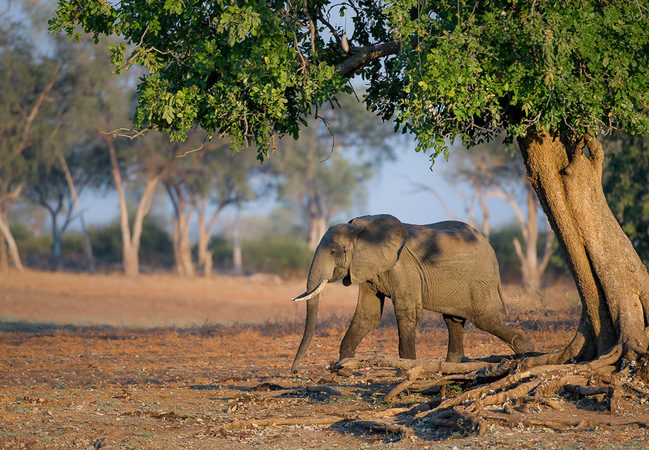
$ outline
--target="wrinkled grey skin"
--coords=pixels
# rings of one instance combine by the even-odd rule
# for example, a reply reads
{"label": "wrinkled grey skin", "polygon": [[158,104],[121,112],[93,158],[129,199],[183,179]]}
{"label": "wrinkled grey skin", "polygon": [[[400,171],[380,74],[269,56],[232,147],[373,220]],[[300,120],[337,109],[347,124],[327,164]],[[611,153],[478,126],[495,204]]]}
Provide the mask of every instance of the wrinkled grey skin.
{"label": "wrinkled grey skin", "polygon": [[[449,331],[449,342],[446,360],[450,362],[460,362],[464,355],[463,338],[465,320],[470,320],[476,327],[503,339],[517,354],[534,351],[533,344],[520,334],[505,326],[502,317],[504,306],[501,295],[499,269],[495,253],[485,237],[467,224],[456,221],[446,221],[428,225],[405,224],[389,214],[354,218],[349,223],[332,226],[323,237],[314,255],[307,282],[307,292],[295,298],[308,297],[324,279],[329,283],[343,279],[344,286],[359,282],[358,304],[351,323],[340,345],[340,359],[353,357],[356,349],[363,338],[379,324],[386,296],[392,299],[399,332],[399,354],[401,358],[416,359],[415,341],[417,324],[424,309],[442,313]],[[320,293],[307,300],[307,315],[304,333],[291,370],[296,372],[306,353],[315,329]]]}

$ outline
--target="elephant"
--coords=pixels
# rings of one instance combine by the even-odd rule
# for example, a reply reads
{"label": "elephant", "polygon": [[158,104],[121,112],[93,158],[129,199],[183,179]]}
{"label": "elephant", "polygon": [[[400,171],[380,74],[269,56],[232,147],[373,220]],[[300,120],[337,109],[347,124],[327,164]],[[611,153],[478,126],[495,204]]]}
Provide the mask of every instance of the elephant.
{"label": "elephant", "polygon": [[507,312],[502,296],[498,262],[494,251],[485,236],[469,225],[459,221],[446,221],[424,225],[405,224],[390,214],[356,217],[347,223],[334,225],[327,230],[315,251],[307,279],[306,292],[292,299],[296,301],[307,301],[306,321],[303,335],[291,369],[294,374],[305,357],[315,329],[320,295],[327,283],[342,280],[344,285],[359,284],[358,302],[352,320],[340,345],[339,360],[353,357],[361,340],[379,324],[386,296],[392,300],[398,328],[399,357],[416,360],[416,330],[423,309],[441,313],[448,329],[448,346],[446,362],[460,362],[464,356],[464,324],[467,319],[478,328],[499,337],[517,353],[534,352],[534,345],[521,334],[506,326],[503,321],[503,312]]}

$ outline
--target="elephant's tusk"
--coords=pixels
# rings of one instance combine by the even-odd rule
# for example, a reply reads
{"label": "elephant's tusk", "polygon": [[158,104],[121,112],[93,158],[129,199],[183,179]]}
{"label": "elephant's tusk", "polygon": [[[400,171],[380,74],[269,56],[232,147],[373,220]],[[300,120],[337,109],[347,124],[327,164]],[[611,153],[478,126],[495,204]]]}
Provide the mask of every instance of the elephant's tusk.
{"label": "elephant's tusk", "polygon": [[292,301],[297,301],[295,302],[308,300],[317,295],[320,294],[325,287],[328,282],[328,280],[324,279],[326,280],[322,280],[318,286],[310,292],[306,292],[295,297],[290,300]]}

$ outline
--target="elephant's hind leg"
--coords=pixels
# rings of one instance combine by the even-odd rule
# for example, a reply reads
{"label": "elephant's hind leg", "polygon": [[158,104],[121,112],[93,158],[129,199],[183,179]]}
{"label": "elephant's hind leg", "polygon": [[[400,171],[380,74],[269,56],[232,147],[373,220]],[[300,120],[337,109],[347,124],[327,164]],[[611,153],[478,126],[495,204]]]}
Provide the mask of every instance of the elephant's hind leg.
{"label": "elephant's hind leg", "polygon": [[446,360],[448,362],[461,362],[464,355],[463,343],[465,319],[460,317],[446,314],[442,314],[447,326],[449,335],[448,348]]}
{"label": "elephant's hind leg", "polygon": [[359,287],[359,294],[358,301],[354,315],[349,327],[340,345],[340,359],[350,358],[354,356],[356,348],[365,336],[371,331],[377,327],[380,322],[384,304],[385,296],[374,291],[370,287],[367,283],[361,283]]}
{"label": "elephant's hind leg", "polygon": [[534,351],[534,347],[532,343],[520,333],[509,327],[504,323],[502,313],[502,302],[498,288],[481,286],[484,289],[472,290],[472,294],[474,297],[474,304],[481,306],[480,312],[470,319],[477,328],[492,334],[498,337],[517,353],[525,353]]}
{"label": "elephant's hind leg", "polygon": [[484,331],[486,331],[498,337],[506,343],[517,353],[525,353],[534,351],[534,345],[520,333],[515,331],[507,326],[500,317],[490,316],[481,316],[476,318],[473,322],[476,327]]}

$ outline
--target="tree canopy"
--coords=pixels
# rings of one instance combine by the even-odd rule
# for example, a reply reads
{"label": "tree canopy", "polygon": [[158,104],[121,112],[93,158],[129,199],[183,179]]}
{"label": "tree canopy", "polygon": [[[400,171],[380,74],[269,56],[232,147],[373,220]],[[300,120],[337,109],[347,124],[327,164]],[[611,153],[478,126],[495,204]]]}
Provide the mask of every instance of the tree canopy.
{"label": "tree canopy", "polygon": [[[141,79],[135,124],[171,131],[172,138],[183,138],[195,124],[215,134],[229,134],[236,149],[248,143],[257,143],[260,157],[265,156],[275,134],[298,135],[300,123],[336,92],[347,89],[346,79],[357,73],[369,83],[367,105],[417,137],[421,149],[434,149],[433,156],[447,150],[448,139],[459,137],[468,145],[478,143],[504,128],[510,138],[524,136],[530,128],[552,130],[553,134],[575,138],[620,127],[633,134],[649,130],[649,9],[646,0],[628,2],[618,0],[536,1],[529,0],[447,1],[426,2],[407,0],[396,2],[354,1],[333,5],[321,0],[295,4],[283,1],[125,0],[115,3],[99,0],[60,0],[56,18],[51,21],[51,30],[64,30],[71,36],[78,35],[76,25],[96,35],[116,33],[125,41],[111,48],[113,62],[118,72],[135,64],[145,65],[150,73]],[[335,16],[350,16],[350,34]]]}

